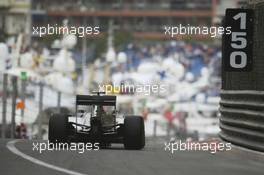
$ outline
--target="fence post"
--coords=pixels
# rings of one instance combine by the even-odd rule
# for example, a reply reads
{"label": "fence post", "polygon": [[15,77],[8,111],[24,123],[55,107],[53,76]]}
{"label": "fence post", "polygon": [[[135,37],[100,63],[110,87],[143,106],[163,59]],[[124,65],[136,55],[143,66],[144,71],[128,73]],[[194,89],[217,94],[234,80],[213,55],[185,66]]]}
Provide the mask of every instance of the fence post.
{"label": "fence post", "polygon": [[153,134],[154,137],[158,136],[157,135],[157,120],[154,120]]}
{"label": "fence post", "polygon": [[[25,96],[26,90],[26,80],[24,79],[22,79],[21,86],[21,100],[25,105],[25,100],[26,94]],[[22,123],[24,120],[24,111],[25,111],[23,107],[21,110]]]}
{"label": "fence post", "polygon": [[167,134],[168,138],[170,135],[171,127],[171,123],[169,121],[167,124]]}
{"label": "fence post", "polygon": [[42,139],[42,118],[41,114],[42,116],[43,106],[43,84],[41,81],[39,84],[40,91],[39,92],[39,107],[38,122],[38,139]]}
{"label": "fence post", "polygon": [[17,91],[17,78],[16,76],[12,76],[12,84],[13,88],[12,97],[12,108],[11,123],[11,138],[14,138],[15,136],[15,131],[16,123],[15,119],[16,115],[16,107]]}
{"label": "fence post", "polygon": [[57,98],[57,108],[59,114],[61,111],[61,93],[62,92],[58,91]]}
{"label": "fence post", "polygon": [[7,99],[7,88],[8,78],[7,74],[4,74],[3,77],[3,88],[2,103],[2,128],[1,137],[4,138],[6,137],[6,115]]}

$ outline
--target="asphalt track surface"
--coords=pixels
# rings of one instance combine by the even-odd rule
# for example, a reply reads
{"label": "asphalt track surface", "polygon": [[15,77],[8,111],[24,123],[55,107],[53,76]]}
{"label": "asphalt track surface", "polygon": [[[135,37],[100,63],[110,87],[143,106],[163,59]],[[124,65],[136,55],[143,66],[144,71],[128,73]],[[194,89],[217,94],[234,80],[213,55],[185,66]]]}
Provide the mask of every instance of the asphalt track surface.
{"label": "asphalt track surface", "polygon": [[264,175],[264,156],[250,151],[241,150],[237,148],[233,148],[231,151],[221,152],[214,154],[202,151],[178,151],[173,154],[164,151],[164,143],[151,141],[148,141],[145,150],[136,151],[124,150],[122,146],[114,145],[114,147],[110,149],[105,149],[97,151],[85,151],[82,155],[76,151],[54,151],[52,152],[46,151],[40,154],[39,152],[33,150],[32,141],[22,140],[0,140],[0,175],[40,175],[67,174],[80,175],[84,174],[93,175],[195,175]]}

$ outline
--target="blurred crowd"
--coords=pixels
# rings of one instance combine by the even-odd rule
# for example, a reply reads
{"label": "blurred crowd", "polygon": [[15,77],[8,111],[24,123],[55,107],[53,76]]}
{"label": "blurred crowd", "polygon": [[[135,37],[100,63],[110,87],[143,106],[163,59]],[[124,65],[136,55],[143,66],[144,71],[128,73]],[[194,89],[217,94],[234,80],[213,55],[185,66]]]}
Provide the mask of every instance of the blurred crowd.
{"label": "blurred crowd", "polygon": [[212,75],[219,78],[221,74],[220,70],[221,64],[221,51],[219,47],[215,46],[209,46],[205,44],[191,43],[186,43],[182,41],[171,41],[171,42],[143,44],[142,43],[138,44],[128,44],[122,51],[126,53],[128,60],[126,67],[126,69],[135,69],[139,66],[141,62],[149,60],[159,61],[162,59],[167,58],[173,55],[177,54],[177,58],[179,62],[184,66],[186,72],[191,72],[196,80],[201,74],[202,68],[206,67],[210,70]]}

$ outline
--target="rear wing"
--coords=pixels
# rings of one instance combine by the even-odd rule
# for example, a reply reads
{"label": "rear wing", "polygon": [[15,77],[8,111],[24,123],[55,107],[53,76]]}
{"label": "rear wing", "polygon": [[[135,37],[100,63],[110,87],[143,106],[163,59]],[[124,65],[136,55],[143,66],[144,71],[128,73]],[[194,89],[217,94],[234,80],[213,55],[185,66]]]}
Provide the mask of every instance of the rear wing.
{"label": "rear wing", "polygon": [[76,98],[76,105],[94,105],[111,106],[115,106],[116,104],[116,96],[107,96],[91,95],[77,95]]}

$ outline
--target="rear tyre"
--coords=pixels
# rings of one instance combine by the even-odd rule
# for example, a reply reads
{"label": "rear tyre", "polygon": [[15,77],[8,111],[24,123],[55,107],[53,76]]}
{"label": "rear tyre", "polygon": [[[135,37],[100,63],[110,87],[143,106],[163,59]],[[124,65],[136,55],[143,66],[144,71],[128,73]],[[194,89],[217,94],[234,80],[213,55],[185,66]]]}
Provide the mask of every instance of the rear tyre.
{"label": "rear tyre", "polygon": [[49,141],[53,143],[57,142],[64,143],[68,141],[68,117],[64,115],[58,114],[56,114],[52,116],[49,121],[49,128],[48,137]]}
{"label": "rear tyre", "polygon": [[144,121],[142,117],[140,116],[126,116],[124,120],[124,145],[125,149],[138,150],[144,148],[145,144],[145,136]]}

